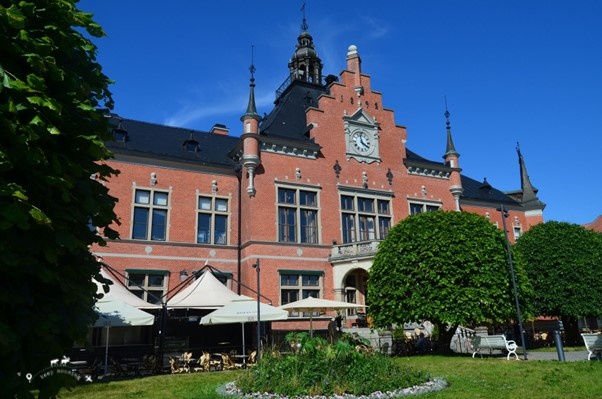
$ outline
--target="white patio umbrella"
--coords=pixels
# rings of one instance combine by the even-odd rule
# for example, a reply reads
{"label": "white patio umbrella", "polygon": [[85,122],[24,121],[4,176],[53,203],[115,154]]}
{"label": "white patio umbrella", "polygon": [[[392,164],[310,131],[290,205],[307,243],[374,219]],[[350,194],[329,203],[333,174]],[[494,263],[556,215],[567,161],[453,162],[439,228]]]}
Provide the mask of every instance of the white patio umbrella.
{"label": "white patio umbrella", "polygon": [[[242,353],[245,354],[245,343],[244,324],[248,322],[257,322],[257,301],[251,298],[242,295],[239,299],[233,300],[222,307],[212,312],[201,318],[200,325],[215,325],[222,324],[241,323],[242,329]],[[264,303],[260,303],[260,321],[268,321],[285,320],[289,317],[287,311]]]}
{"label": "white patio umbrella", "polygon": [[[155,319],[154,315],[150,314],[131,305],[130,303],[138,303],[140,300],[140,305],[144,306],[144,301],[129,292],[124,288],[115,283],[110,286],[110,291],[105,294],[102,284],[94,280],[97,285],[97,293],[104,293],[103,297],[98,300],[95,305],[95,309],[99,317],[93,325],[95,327],[104,327],[106,331],[105,356],[104,367],[106,375],[108,368],[108,354],[110,327],[153,326]],[[154,306],[153,305],[146,303],[150,306]]]}
{"label": "white patio umbrella", "polygon": [[240,298],[240,296],[228,288],[217,279],[211,271],[205,271],[201,276],[181,291],[177,293],[167,301],[167,309],[182,309],[186,308],[195,309],[218,309],[231,301]]}
{"label": "white patio umbrella", "polygon": [[359,308],[365,308],[366,305],[330,300],[319,298],[310,297],[280,306],[280,308],[288,311],[305,312],[310,312],[310,336],[313,336],[313,312],[324,312],[330,310],[352,309]]}

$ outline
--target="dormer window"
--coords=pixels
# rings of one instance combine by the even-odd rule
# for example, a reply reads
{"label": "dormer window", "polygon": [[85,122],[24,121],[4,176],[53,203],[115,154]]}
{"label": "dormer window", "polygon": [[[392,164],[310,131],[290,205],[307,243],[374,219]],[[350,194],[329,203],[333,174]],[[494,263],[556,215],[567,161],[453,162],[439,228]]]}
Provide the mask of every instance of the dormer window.
{"label": "dormer window", "polygon": [[188,139],[184,141],[183,146],[186,152],[190,152],[195,153],[200,152],[200,147],[199,142],[194,139],[193,132],[190,132],[190,135]]}
{"label": "dormer window", "polygon": [[479,189],[480,190],[485,193],[487,194],[491,194],[492,188],[492,187],[484,177],[484,180]]}
{"label": "dormer window", "polygon": [[120,120],[118,125],[117,128],[113,129],[112,132],[113,140],[116,142],[125,143],[128,139],[128,132],[123,127],[122,120]]}

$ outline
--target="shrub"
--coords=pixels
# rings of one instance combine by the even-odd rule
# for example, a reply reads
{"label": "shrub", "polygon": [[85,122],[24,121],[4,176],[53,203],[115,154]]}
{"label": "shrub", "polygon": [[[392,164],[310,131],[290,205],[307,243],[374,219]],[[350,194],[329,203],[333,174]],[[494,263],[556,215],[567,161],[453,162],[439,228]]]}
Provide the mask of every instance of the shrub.
{"label": "shrub", "polygon": [[258,365],[243,372],[236,382],[237,386],[243,393],[264,392],[288,396],[303,395],[339,395],[344,394],[365,395],[378,391],[391,391],[421,384],[429,380],[429,376],[424,372],[397,365],[390,358],[374,352],[365,350],[365,346],[357,343],[358,337],[344,336],[332,345],[321,337],[311,338],[305,333],[295,333],[287,335],[287,340],[293,349],[292,355],[282,356],[276,351],[265,351]]}

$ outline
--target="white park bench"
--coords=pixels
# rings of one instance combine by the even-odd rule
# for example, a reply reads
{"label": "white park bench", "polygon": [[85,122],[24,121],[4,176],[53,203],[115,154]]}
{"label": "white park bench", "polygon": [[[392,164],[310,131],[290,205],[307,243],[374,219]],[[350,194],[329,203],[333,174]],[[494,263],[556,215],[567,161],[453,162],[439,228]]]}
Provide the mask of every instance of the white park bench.
{"label": "white park bench", "polygon": [[518,346],[515,341],[511,340],[507,340],[504,335],[494,335],[480,336],[478,335],[471,338],[472,351],[473,351],[472,357],[474,358],[477,353],[481,355],[481,359],[483,356],[480,349],[489,349],[490,355],[493,350],[508,350],[507,360],[509,361],[510,355],[514,355],[517,361],[519,359],[516,353]]}
{"label": "white park bench", "polygon": [[596,356],[595,352],[602,351],[602,334],[598,333],[582,333],[582,335],[586,348],[588,351],[588,360],[591,360],[592,357]]}

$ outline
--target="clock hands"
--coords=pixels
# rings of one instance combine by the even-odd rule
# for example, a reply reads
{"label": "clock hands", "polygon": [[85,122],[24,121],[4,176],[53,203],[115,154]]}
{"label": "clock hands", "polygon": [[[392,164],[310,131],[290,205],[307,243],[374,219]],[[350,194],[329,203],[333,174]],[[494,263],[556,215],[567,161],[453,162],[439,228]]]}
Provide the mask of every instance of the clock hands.
{"label": "clock hands", "polygon": [[360,133],[355,134],[354,138],[355,144],[359,150],[363,151],[367,151],[370,147],[370,140],[365,133],[360,132]]}

